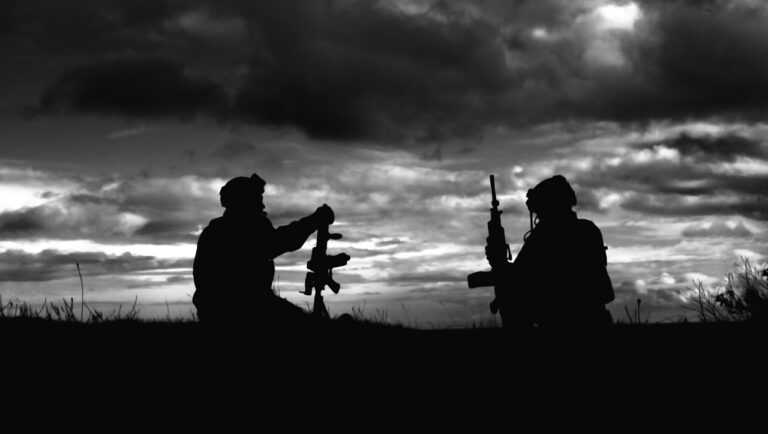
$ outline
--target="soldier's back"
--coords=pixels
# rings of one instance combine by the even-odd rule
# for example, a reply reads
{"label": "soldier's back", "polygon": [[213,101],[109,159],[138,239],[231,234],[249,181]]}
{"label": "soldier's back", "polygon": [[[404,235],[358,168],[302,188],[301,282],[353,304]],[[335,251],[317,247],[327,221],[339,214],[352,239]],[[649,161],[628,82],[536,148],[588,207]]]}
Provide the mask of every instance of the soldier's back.
{"label": "soldier's back", "polygon": [[555,224],[542,224],[536,228],[527,241],[521,253],[526,255],[520,262],[527,291],[531,291],[539,324],[544,325],[570,325],[604,323],[606,311],[604,305],[613,298],[613,291],[606,270],[606,255],[601,232],[594,223],[588,220],[575,218]]}
{"label": "soldier's back", "polygon": [[266,304],[265,299],[271,295],[271,285],[274,274],[274,265],[271,258],[266,254],[269,245],[274,242],[274,228],[266,217],[259,219],[248,219],[226,215],[213,219],[200,235],[193,268],[196,290],[193,300],[201,320],[206,321],[205,316],[215,317],[217,322],[226,319],[242,318],[260,310]]}

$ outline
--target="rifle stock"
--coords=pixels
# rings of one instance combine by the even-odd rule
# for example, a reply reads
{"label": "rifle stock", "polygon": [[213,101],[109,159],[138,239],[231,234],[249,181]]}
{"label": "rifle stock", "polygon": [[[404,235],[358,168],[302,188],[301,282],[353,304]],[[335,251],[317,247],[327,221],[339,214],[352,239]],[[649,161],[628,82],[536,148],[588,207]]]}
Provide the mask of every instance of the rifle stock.
{"label": "rifle stock", "polygon": [[468,286],[471,289],[482,287],[486,287],[495,286],[495,282],[492,271],[479,271],[470,274],[467,276]]}

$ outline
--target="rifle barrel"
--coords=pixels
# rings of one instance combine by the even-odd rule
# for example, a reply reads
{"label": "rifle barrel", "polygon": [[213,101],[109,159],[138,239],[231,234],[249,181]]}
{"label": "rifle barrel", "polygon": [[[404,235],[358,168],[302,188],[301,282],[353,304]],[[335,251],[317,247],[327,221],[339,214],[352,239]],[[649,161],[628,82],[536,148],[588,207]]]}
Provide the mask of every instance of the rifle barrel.
{"label": "rifle barrel", "polygon": [[492,173],[490,176],[490,182],[492,194],[492,206],[497,207],[499,203],[496,196],[495,183],[494,175]]}

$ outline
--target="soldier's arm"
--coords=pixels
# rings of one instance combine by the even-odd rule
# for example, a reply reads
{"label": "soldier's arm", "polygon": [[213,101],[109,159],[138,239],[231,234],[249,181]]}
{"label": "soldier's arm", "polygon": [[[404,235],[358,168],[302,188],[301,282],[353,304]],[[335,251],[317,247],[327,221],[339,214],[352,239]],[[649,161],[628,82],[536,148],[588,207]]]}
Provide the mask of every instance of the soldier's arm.
{"label": "soldier's arm", "polygon": [[208,286],[211,280],[210,271],[212,256],[210,235],[207,228],[201,233],[201,234],[198,240],[196,252],[193,263],[193,276],[195,287],[199,290]]}
{"label": "soldier's arm", "polygon": [[318,225],[317,218],[313,214],[275,229],[275,241],[269,254],[273,258],[281,255],[287,252],[291,252],[300,249],[312,233],[317,229]]}
{"label": "soldier's arm", "polygon": [[312,233],[318,229],[321,225],[329,225],[333,223],[335,218],[333,210],[328,205],[324,204],[316,209],[314,213],[308,216],[284,226],[279,227],[274,230],[274,241],[270,254],[272,259],[284,253],[298,250]]}
{"label": "soldier's arm", "polygon": [[536,280],[542,277],[538,275],[538,268],[543,261],[541,254],[541,249],[536,245],[538,239],[531,237],[521,247],[516,256],[514,261],[508,268],[508,275],[511,282],[518,288],[525,291],[532,291],[536,286]]}
{"label": "soldier's arm", "polygon": [[607,258],[606,247],[600,230],[593,222],[589,222],[590,239],[589,246],[589,257],[592,258],[589,272],[590,278],[594,280],[590,284],[597,290],[597,295],[602,303],[606,304],[614,300],[615,297],[611,280],[607,270]]}

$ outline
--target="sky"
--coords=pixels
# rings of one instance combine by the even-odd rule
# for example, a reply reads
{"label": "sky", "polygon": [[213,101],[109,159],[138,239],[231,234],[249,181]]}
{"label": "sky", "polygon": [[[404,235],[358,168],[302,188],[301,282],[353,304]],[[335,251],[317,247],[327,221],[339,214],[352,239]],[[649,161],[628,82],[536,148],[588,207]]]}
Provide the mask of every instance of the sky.
{"label": "sky", "polygon": [[[106,307],[137,302],[145,314],[191,316],[191,266],[200,230],[222,213],[217,192],[229,178],[257,173],[267,181],[265,201],[271,221],[279,226],[306,215],[325,202],[337,212],[333,229],[345,237],[329,244],[329,253],[347,252],[353,259],[333,274],[343,289],[324,298],[333,316],[354,311],[422,328],[491,323],[492,288],[467,289],[466,274],[488,268],[484,253],[490,196],[488,174],[495,174],[508,242],[515,255],[529,226],[524,192],[549,176],[564,174],[577,192],[579,217],[594,221],[602,229],[616,300],[607,306],[618,320],[641,299],[644,315],[654,321],[672,321],[690,313],[685,308],[696,282],[715,292],[742,257],[765,267],[768,245],[768,3],[758,0],[470,0],[186,1],[164,0],[5,0],[0,5],[0,293],[3,299],[35,303],[80,297],[79,262],[89,303]],[[300,250],[276,259],[279,294],[305,308],[312,299],[299,293],[315,236]]]}

